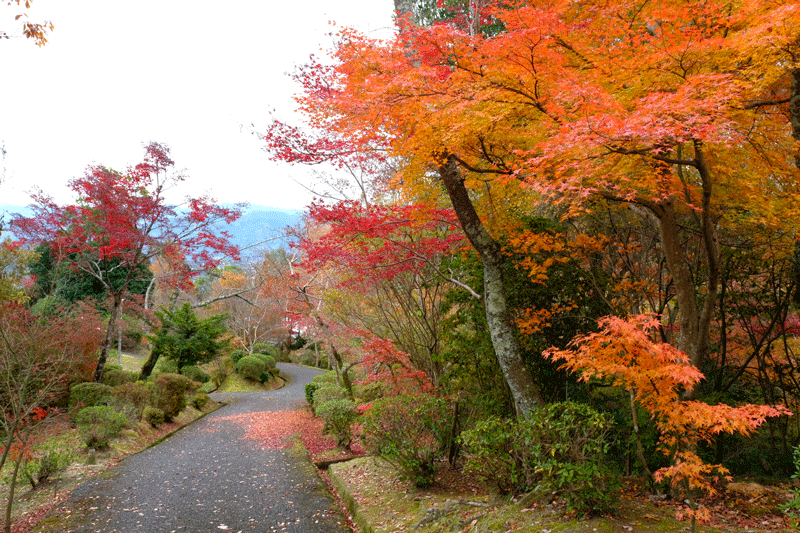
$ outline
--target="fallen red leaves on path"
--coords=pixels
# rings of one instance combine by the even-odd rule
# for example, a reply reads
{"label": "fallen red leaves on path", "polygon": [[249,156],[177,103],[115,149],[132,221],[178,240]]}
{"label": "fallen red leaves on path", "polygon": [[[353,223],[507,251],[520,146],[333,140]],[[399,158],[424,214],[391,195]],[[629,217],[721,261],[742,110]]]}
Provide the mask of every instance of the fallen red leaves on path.
{"label": "fallen red leaves on path", "polygon": [[[314,462],[324,453],[333,451],[337,449],[335,441],[331,436],[323,434],[324,420],[315,417],[305,410],[262,412],[241,415],[236,415],[220,419],[242,424],[245,428],[244,438],[256,440],[263,448],[280,449],[291,445],[290,437],[295,435],[299,436]],[[363,448],[356,444],[352,453],[342,455],[348,457],[363,454]]]}

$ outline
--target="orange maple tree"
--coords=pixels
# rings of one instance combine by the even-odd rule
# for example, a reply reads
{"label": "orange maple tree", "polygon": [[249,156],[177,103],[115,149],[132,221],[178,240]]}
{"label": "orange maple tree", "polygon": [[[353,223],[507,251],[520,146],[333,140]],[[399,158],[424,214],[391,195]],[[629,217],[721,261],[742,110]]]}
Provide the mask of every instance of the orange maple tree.
{"label": "orange maple tree", "polygon": [[669,479],[673,486],[691,491],[698,489],[713,492],[714,488],[709,478],[714,475],[725,475],[728,471],[721,465],[706,465],[696,452],[698,442],[710,443],[721,432],[750,436],[767,418],[793,414],[783,406],[747,405],[735,407],[723,404],[711,405],[698,401],[681,400],[682,393],[693,389],[703,378],[703,374],[691,364],[687,355],[668,344],[653,341],[654,335],[661,323],[651,315],[640,315],[626,319],[615,317],[605,317],[598,322],[599,332],[576,337],[565,350],[548,349],[544,355],[555,360],[564,362],[564,367],[579,373],[583,381],[596,380],[628,390],[633,400],[650,413],[659,431],[661,450],[671,458],[672,464],[655,472],[656,480]]}
{"label": "orange maple tree", "polygon": [[[299,75],[306,91],[297,99],[321,137],[301,145],[306,151],[283,151],[283,158],[334,157],[375,151],[404,163],[394,182],[407,199],[443,197],[451,202],[468,237],[485,262],[487,316],[497,355],[523,412],[536,401],[536,391],[515,378],[524,372],[503,317],[507,312],[499,270],[498,231],[513,232],[519,213],[550,207],[567,219],[610,204],[624,205],[656,228],[674,299],[669,308],[676,318],[675,346],[700,367],[707,357],[720,280],[720,248],[729,229],[751,224],[777,231],[788,231],[786,223],[797,218],[800,173],[796,164],[800,134],[800,3],[751,0],[744,2],[658,0],[654,1],[570,2],[554,0],[533,4],[521,1],[481,3],[481,24],[435,24],[425,28],[408,23],[390,41],[378,41],[347,29],[340,32],[333,66],[311,65]],[[495,32],[474,31],[491,20]]]}

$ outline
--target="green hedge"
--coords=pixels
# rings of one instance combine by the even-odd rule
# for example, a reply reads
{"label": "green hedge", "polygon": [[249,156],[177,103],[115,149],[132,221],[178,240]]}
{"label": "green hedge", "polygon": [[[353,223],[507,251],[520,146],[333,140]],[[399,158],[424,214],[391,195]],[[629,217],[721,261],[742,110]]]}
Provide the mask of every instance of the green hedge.
{"label": "green hedge", "polygon": [[253,380],[258,381],[260,380],[260,375],[267,371],[266,363],[259,357],[254,355],[244,357],[237,362],[234,370],[243,377]]}

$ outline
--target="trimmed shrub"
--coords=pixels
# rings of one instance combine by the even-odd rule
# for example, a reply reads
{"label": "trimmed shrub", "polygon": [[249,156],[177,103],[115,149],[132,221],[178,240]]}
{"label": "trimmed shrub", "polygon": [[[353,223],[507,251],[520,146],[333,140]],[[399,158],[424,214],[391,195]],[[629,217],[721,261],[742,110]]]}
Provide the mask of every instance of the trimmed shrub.
{"label": "trimmed shrub", "polygon": [[198,393],[194,394],[191,400],[191,405],[197,409],[202,411],[205,406],[209,403],[210,399],[208,395],[199,391]]}
{"label": "trimmed shrub", "polygon": [[247,352],[241,349],[237,349],[233,351],[232,351],[230,355],[231,360],[235,363],[234,364],[238,363],[241,359],[247,355],[248,355]]}
{"label": "trimmed shrub", "polygon": [[162,410],[166,421],[170,421],[180,413],[186,406],[186,391],[193,389],[193,382],[184,376],[177,374],[159,374],[156,378],[151,393],[151,404],[155,407]]}
{"label": "trimmed shrub", "polygon": [[147,406],[143,412],[142,419],[150,424],[153,428],[157,428],[159,426],[164,423],[165,419],[164,413],[162,410],[152,406]]}
{"label": "trimmed shrub", "polygon": [[260,353],[257,353],[253,356],[260,358],[264,362],[266,366],[268,371],[276,368],[276,360],[272,356]]}
{"label": "trimmed shrub", "polygon": [[127,418],[122,413],[116,412],[111,406],[92,406],[81,409],[76,416],[76,424],[80,433],[84,443],[90,447],[103,448],[107,447],[111,440],[116,437],[119,433],[127,424]]}
{"label": "trimmed shrub", "polygon": [[210,377],[207,373],[197,366],[193,365],[183,367],[180,371],[180,374],[185,376],[191,380],[197,382],[201,383],[205,383],[209,381]]}
{"label": "trimmed shrub", "polygon": [[105,406],[110,405],[113,401],[113,394],[112,387],[101,383],[89,382],[74,384],[70,390],[69,407],[74,408],[78,407]]}
{"label": "trimmed shrub", "polygon": [[276,347],[266,343],[256,343],[253,347],[253,354],[262,354],[271,356],[276,359],[279,355],[279,351]]}
{"label": "trimmed shrub", "polygon": [[[426,394],[412,395],[405,395],[381,398],[373,402],[362,418],[363,440],[366,448],[370,453],[378,455],[397,467],[401,476],[411,481],[418,487],[429,487],[435,480],[436,463],[445,457],[451,440],[452,412],[446,400]],[[318,402],[318,390],[313,396]]]}
{"label": "trimmed shrub", "polygon": [[129,405],[133,406],[136,421],[141,418],[144,409],[149,403],[151,393],[151,389],[143,382],[129,382],[113,387],[112,391],[114,398],[113,404],[117,406]]}
{"label": "trimmed shrub", "polygon": [[349,399],[346,389],[335,384],[329,383],[324,383],[319,385],[313,394],[313,405],[317,405],[334,400],[345,399]]}
{"label": "trimmed shrub", "polygon": [[110,363],[105,365],[103,372],[102,383],[107,385],[113,387],[123,384],[137,381],[139,373],[125,370],[119,364]]}
{"label": "trimmed shrub", "polygon": [[477,424],[475,428],[462,433],[461,438],[468,456],[466,469],[496,483],[501,490],[517,493],[535,491],[544,494],[557,494],[566,502],[568,510],[583,515],[601,514],[613,510],[618,496],[619,481],[605,464],[605,455],[610,445],[606,438],[613,426],[610,416],[597,412],[588,405],[566,402],[540,407],[523,420],[515,421],[493,418]]}
{"label": "trimmed shrub", "polygon": [[348,449],[352,440],[352,426],[358,417],[356,410],[356,404],[352,400],[346,399],[337,399],[318,404],[315,410],[316,414],[325,420],[325,426],[330,434],[335,437],[337,445]]}
{"label": "trimmed shrub", "polygon": [[324,383],[333,384],[337,384],[337,378],[335,373],[331,371],[324,374],[320,374],[314,377],[312,380],[313,383],[324,384]]}
{"label": "trimmed shrub", "polygon": [[319,384],[314,382],[310,382],[305,385],[305,396],[308,403],[313,409],[314,400],[313,396],[315,391],[319,388]]}
{"label": "trimmed shrub", "polygon": [[250,355],[242,358],[235,366],[235,371],[243,377],[252,380],[258,381],[262,373],[266,372],[266,364],[259,356]]}

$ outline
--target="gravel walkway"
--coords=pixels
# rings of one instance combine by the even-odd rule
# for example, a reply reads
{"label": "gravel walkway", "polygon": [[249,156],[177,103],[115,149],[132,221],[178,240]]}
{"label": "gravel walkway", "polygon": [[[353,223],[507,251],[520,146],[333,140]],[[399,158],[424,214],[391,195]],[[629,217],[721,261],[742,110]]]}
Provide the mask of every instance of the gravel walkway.
{"label": "gravel walkway", "polygon": [[242,532],[342,533],[351,531],[306,458],[294,456],[290,449],[262,449],[255,440],[243,438],[245,429],[241,419],[257,413],[295,410],[304,402],[304,387],[319,371],[288,364],[279,364],[282,374],[292,376],[290,383],[282,389],[268,392],[213,394],[212,398],[230,403],[178,432],[161,444],[126,459],[108,473],[86,483],[75,490],[66,504],[73,511],[65,531],[106,533],[215,532],[223,531]]}

